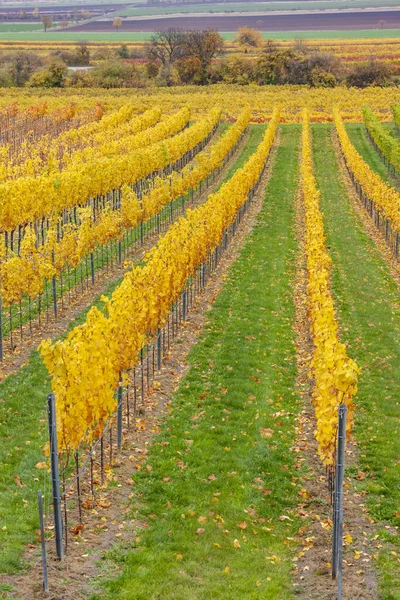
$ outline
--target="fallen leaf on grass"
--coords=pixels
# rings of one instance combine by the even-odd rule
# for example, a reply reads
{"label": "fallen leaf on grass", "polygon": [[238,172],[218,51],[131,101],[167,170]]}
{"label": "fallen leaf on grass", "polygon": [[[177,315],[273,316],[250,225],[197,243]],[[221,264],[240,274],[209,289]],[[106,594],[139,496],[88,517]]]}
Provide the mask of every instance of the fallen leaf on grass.
{"label": "fallen leaf on grass", "polygon": [[246,521],[242,521],[243,522],[239,522],[237,525],[241,530],[245,530],[246,529],[248,525],[247,525]]}
{"label": "fallen leaf on grass", "polygon": [[268,438],[272,437],[272,436],[274,432],[272,429],[266,428],[260,428],[260,433],[262,438]]}
{"label": "fallen leaf on grass", "polygon": [[233,543],[234,548],[236,548],[236,549],[241,547],[240,543],[238,539],[235,539]]}
{"label": "fallen leaf on grass", "polygon": [[43,462],[38,462],[35,466],[36,469],[47,469],[48,466],[46,462],[42,461]]}
{"label": "fallen leaf on grass", "polygon": [[21,482],[20,477],[16,475],[14,475],[13,478],[15,482],[18,487],[23,487],[22,483]]}
{"label": "fallen leaf on grass", "polygon": [[206,519],[208,518],[204,516],[200,516],[198,519],[198,523],[206,523],[208,519]]}
{"label": "fallen leaf on grass", "polygon": [[196,535],[202,535],[205,531],[205,529],[203,528],[198,528],[195,532]]}

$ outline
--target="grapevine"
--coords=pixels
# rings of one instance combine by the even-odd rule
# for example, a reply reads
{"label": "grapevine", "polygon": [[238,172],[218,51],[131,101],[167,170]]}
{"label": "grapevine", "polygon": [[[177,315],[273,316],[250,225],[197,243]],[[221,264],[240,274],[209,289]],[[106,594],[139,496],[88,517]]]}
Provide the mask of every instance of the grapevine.
{"label": "grapevine", "polygon": [[91,309],[84,324],[71,331],[66,340],[54,343],[48,340],[41,343],[41,352],[45,364],[52,377],[52,387],[57,399],[57,418],[62,449],[73,449],[84,441],[90,441],[100,433],[105,423],[116,407],[115,392],[122,372],[128,370],[136,363],[140,349],[144,346],[149,335],[155,332],[164,322],[172,304],[178,297],[185,283],[199,265],[206,259],[207,253],[218,245],[225,229],[232,221],[260,176],[273,143],[281,112],[276,110],[262,142],[247,162],[218,192],[209,196],[207,202],[180,219],[147,255],[145,265],[136,267],[129,271],[110,299],[104,298],[105,313],[96,308]]}
{"label": "grapevine", "polygon": [[303,115],[301,174],[301,189],[305,210],[305,248],[307,260],[307,296],[309,308],[310,328],[314,346],[311,369],[314,380],[313,401],[317,423],[316,432],[320,457],[325,465],[332,466],[335,462],[337,419],[337,412],[340,404],[346,404],[348,409],[347,434],[349,435],[353,426],[354,403],[353,398],[357,391],[357,382],[359,369],[354,361],[347,356],[346,347],[339,339],[338,325],[335,313],[333,300],[330,290],[330,282],[331,260],[326,250],[324,229],[322,215],[319,208],[319,194],[313,174],[310,127],[308,110],[304,110]]}
{"label": "grapevine", "polygon": [[58,214],[65,209],[80,205],[92,198],[109,193],[125,184],[132,184],[175,161],[210,132],[220,119],[220,109],[214,109],[209,116],[199,121],[187,129],[169,139],[164,138],[179,131],[187,124],[190,112],[185,108],[167,121],[159,132],[159,136],[163,141],[153,144],[139,151],[134,151],[128,154],[123,153],[110,157],[94,157],[92,160],[65,168],[61,173],[32,177],[26,177],[13,181],[7,181],[0,185],[0,227],[9,232],[22,223],[33,222],[40,218]]}
{"label": "grapevine", "polygon": [[372,170],[355,149],[350,140],[339,111],[336,107],[334,110],[334,121],[341,148],[347,165],[361,189],[367,197],[374,202],[378,209],[382,211],[385,216],[389,220],[394,231],[400,233],[400,196],[397,191],[384,181]]}

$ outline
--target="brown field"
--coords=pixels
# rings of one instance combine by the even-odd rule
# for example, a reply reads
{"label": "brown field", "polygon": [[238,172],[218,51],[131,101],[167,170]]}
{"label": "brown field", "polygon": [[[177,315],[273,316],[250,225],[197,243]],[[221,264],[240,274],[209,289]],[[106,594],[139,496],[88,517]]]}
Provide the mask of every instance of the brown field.
{"label": "brown field", "polygon": [[[185,29],[197,29],[214,28],[222,32],[236,31],[240,26],[247,25],[262,31],[281,31],[334,30],[379,29],[383,28],[387,29],[400,27],[400,11],[383,10],[374,12],[333,13],[301,14],[262,16],[203,16],[195,17],[191,16],[160,18],[152,18],[136,20],[124,19],[119,31],[126,32],[148,32],[167,29],[171,27],[177,27]],[[86,32],[93,31],[115,31],[111,21],[101,20],[78,25],[68,28],[68,31]]]}

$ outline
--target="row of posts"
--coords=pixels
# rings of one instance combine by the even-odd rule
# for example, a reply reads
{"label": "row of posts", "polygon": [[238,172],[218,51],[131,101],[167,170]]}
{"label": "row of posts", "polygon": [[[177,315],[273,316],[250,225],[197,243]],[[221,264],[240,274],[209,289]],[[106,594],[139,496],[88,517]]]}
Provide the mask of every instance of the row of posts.
{"label": "row of posts", "polygon": [[[332,553],[332,578],[337,581],[337,600],[342,600],[343,548],[343,491],[345,460],[346,424],[347,407],[340,404],[338,411],[337,448],[336,465],[334,491],[333,522]],[[64,556],[60,481],[59,472],[55,398],[54,394],[49,394],[47,398],[50,450],[53,508],[55,539],[57,556],[61,561]],[[43,589],[48,592],[48,583],[42,495],[39,491],[38,499],[41,535],[43,574]],[[123,409],[123,389],[120,384],[117,394],[117,443],[118,449],[122,449]],[[161,370],[162,356],[162,344],[161,329],[157,331],[156,342],[157,366]],[[185,322],[187,315],[187,294],[185,289],[182,294],[182,318]],[[202,263],[200,270],[201,286],[204,287],[206,274],[206,264]],[[223,237],[223,247],[226,248],[228,241],[226,233]],[[218,255],[216,251],[215,260],[218,264]],[[250,193],[248,198],[252,199],[254,194]]]}
{"label": "row of posts", "polygon": [[[56,418],[55,398],[54,394],[48,394],[47,400],[51,469],[53,510],[56,553],[58,558],[62,561],[64,557],[63,534],[62,505],[62,499],[60,481]],[[120,384],[117,393],[117,443],[118,449],[122,449],[123,411],[123,389]],[[254,193],[258,186],[265,169],[265,166],[253,189],[249,192],[247,200],[237,213],[237,218],[239,223],[254,197]],[[162,333],[160,328],[157,332],[156,341],[157,365],[160,371],[162,362]],[[45,538],[42,534],[43,583],[44,589],[48,588],[47,575]],[[186,288],[182,293],[182,320],[186,321],[188,309],[188,299]],[[206,287],[207,265],[205,261],[200,266],[200,280],[201,288]],[[221,245],[222,250],[226,250],[228,243],[228,234],[227,229],[222,236]],[[41,493],[39,493],[39,510],[40,522],[43,523],[43,509]],[[219,261],[218,245],[215,249],[214,265],[216,269]],[[236,225],[235,220],[232,224],[232,236],[236,235]]]}
{"label": "row of posts", "polygon": [[[332,578],[338,581],[338,600],[342,600],[342,561],[343,525],[343,491],[345,456],[346,426],[346,417],[347,409],[345,405],[340,405],[338,412],[337,450],[334,497],[333,518],[332,563]],[[63,537],[63,529],[59,467],[55,401],[55,394],[49,394],[47,398],[52,488],[54,526],[57,557],[62,560],[64,556]],[[48,581],[42,493],[38,492],[38,501],[41,537],[43,574],[43,585],[44,591],[48,592]],[[122,449],[123,409],[123,389],[120,384],[117,394],[117,448]],[[162,345],[161,330],[158,330],[156,339],[157,365],[160,371],[162,360]],[[182,320],[186,321],[187,311],[187,300],[186,289],[182,294]],[[201,286],[205,286],[206,266],[204,262],[200,267]],[[226,231],[222,239],[223,249],[227,248],[228,239]],[[252,200],[254,196],[254,190],[250,190],[248,200]],[[216,247],[215,264],[218,263],[218,249]],[[257,188],[262,176],[262,172],[255,186]],[[239,221],[242,213],[241,207],[238,212]],[[232,234],[235,235],[235,227],[232,223]],[[248,202],[246,201],[244,208],[246,210]]]}
{"label": "row of posts", "polygon": [[[343,490],[345,463],[346,423],[347,409],[346,405],[340,405],[338,411],[337,447],[335,481],[334,488],[333,523],[332,552],[332,578],[337,581],[337,600],[342,600],[343,562]],[[57,556],[61,561],[64,557],[60,480],[59,473],[57,435],[55,404],[55,394],[48,394],[47,399],[50,448],[52,491],[55,538]],[[38,498],[43,570],[43,585],[44,591],[48,592],[48,582],[45,539],[42,493],[38,492]],[[117,444],[119,451],[122,447],[122,440],[123,418],[122,386],[119,386],[117,396],[118,400],[117,415]],[[157,364],[160,371],[162,359],[161,333],[160,329],[157,334]],[[184,300],[186,296],[184,292],[183,296],[182,319],[186,320],[186,304]],[[205,263],[201,270],[202,286],[205,282]]]}
{"label": "row of posts", "polygon": [[[191,159],[208,144],[212,137],[218,129],[219,124],[216,124],[210,133],[200,142],[180,159],[170,165],[165,169],[171,171],[182,168],[187,164],[187,159]],[[57,277],[53,276],[51,283],[51,293],[54,317],[58,319]],[[2,318],[3,316],[2,312],[1,297],[0,298],[0,362],[4,360],[3,324]],[[95,260],[94,251],[89,252],[90,276],[91,282],[93,286],[95,282]],[[123,256],[122,241],[118,240],[118,262],[122,265]],[[140,239],[140,245],[144,244],[144,234],[143,221],[139,223]],[[142,180],[134,186],[141,200],[141,195],[142,183],[146,180]],[[174,200],[170,204],[172,219],[173,204]],[[160,223],[159,217],[157,223],[159,231]],[[111,193],[118,192],[120,190],[115,190]],[[209,179],[207,176],[207,188]],[[231,156],[230,151],[227,158]],[[202,183],[200,181],[200,192]],[[184,207],[184,197],[183,199],[183,209]],[[237,144],[233,150],[236,148]]]}

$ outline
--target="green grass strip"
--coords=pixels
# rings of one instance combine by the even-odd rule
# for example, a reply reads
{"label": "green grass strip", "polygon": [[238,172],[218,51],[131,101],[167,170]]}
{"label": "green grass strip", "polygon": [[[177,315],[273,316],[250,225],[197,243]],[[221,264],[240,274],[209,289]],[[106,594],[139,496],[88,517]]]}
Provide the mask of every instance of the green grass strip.
{"label": "green grass strip", "polygon": [[[366,475],[365,481],[355,482],[355,486],[367,492],[367,501],[371,516],[380,523],[380,537],[394,544],[384,544],[378,559],[378,566],[382,600],[400,599],[400,541],[398,535],[392,535],[384,527],[385,522],[393,526],[400,526],[399,510],[400,504],[400,394],[400,302],[399,291],[385,263],[354,210],[343,181],[331,137],[332,125],[314,125],[313,130],[313,142],[315,175],[321,194],[320,200],[329,250],[333,261],[332,284],[342,335],[352,355],[362,369],[356,401],[355,435],[359,450],[359,467]],[[356,468],[348,470],[349,476],[356,476]],[[392,556],[391,551],[398,553]]]}
{"label": "green grass strip", "polygon": [[[117,44],[122,44],[126,42],[138,42],[149,41],[154,32],[127,32],[123,31],[115,32],[86,31],[80,32],[64,30],[54,31],[43,31],[13,32],[9,33],[3,32],[0,33],[0,40],[4,42],[9,41],[32,42],[36,41],[51,42],[57,42],[61,43],[66,42],[109,42]],[[262,39],[269,39],[280,40],[315,39],[325,40],[338,39],[367,39],[390,38],[398,38],[400,34],[400,29],[367,29],[363,30],[343,30],[287,31],[261,31]],[[232,32],[220,32],[224,40],[234,40],[238,32],[234,31]]]}
{"label": "green grass strip", "polygon": [[364,123],[347,123],[345,126],[352,143],[360,155],[367,163],[375,173],[376,173],[385,181],[394,187],[398,187],[398,180],[394,177],[378,152],[373,146],[368,136],[367,128]]}
{"label": "green grass strip", "polygon": [[[150,526],[135,547],[111,553],[113,559],[125,567],[118,580],[106,583],[105,598],[188,600],[237,598],[274,600],[293,598],[291,539],[300,524],[291,511],[295,511],[298,486],[293,461],[294,424],[299,405],[294,389],[296,374],[293,291],[295,274],[296,242],[294,220],[300,126],[281,126],[281,140],[266,191],[264,204],[254,229],[228,275],[222,290],[209,314],[203,333],[188,357],[190,368],[173,399],[171,411],[147,459],[153,471],[144,470],[134,475],[133,518],[148,518]],[[246,529],[237,525],[245,522]],[[291,518],[279,520],[284,515]]]}
{"label": "green grass strip", "polygon": [[[26,544],[36,539],[35,531],[38,527],[37,506],[37,491],[49,492],[50,482],[44,471],[35,469],[35,465],[44,459],[42,449],[48,437],[47,429],[46,396],[51,390],[47,372],[38,353],[34,350],[25,366],[0,383],[0,572],[14,572],[20,570],[23,565],[21,561],[21,554]],[[248,142],[225,175],[225,180],[232,176],[236,169],[242,166],[260,143],[265,130],[265,125],[250,125]],[[85,321],[88,307],[79,317],[71,322],[69,329]],[[121,281],[120,277],[116,282],[110,284],[104,293],[109,296]],[[23,488],[16,483],[14,476],[20,477]],[[93,304],[103,306],[99,299]]]}

